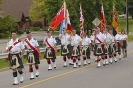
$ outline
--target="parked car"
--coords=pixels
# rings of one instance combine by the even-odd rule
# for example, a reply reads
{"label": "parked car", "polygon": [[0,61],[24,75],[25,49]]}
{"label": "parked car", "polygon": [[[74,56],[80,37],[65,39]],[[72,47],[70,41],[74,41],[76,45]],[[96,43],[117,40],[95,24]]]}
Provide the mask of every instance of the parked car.
{"label": "parked car", "polygon": [[126,14],[122,14],[118,16],[120,17],[118,18],[126,18]]}

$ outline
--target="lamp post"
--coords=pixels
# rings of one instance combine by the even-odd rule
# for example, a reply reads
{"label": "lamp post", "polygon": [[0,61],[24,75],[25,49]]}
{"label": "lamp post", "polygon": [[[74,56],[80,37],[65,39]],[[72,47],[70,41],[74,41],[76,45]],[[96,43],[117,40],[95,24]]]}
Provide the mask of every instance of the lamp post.
{"label": "lamp post", "polygon": [[126,0],[126,26],[127,34],[129,34],[129,30],[128,19],[128,0]]}

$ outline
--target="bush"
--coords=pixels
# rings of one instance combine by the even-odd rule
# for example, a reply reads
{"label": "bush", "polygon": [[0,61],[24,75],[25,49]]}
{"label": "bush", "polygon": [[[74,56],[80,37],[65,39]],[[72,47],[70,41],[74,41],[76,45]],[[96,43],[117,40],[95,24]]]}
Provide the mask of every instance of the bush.
{"label": "bush", "polygon": [[5,33],[4,35],[4,33],[0,33],[0,38],[4,38]]}
{"label": "bush", "polygon": [[36,21],[38,22],[35,22],[33,26],[35,27],[39,27],[42,28],[42,23],[40,21]]}
{"label": "bush", "polygon": [[32,30],[36,31],[40,30],[40,27],[34,27],[34,29]]}
{"label": "bush", "polygon": [[22,29],[18,30],[18,34],[23,34],[24,32],[24,30],[20,30]]}

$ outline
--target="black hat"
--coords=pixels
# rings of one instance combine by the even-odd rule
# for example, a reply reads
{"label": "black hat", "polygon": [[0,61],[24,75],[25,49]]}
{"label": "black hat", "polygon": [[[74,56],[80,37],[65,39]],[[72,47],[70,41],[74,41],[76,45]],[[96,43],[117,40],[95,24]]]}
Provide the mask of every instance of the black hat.
{"label": "black hat", "polygon": [[17,35],[17,31],[13,31],[10,33],[16,33]]}
{"label": "black hat", "polygon": [[27,30],[26,34],[30,34],[32,32],[28,31]]}
{"label": "black hat", "polygon": [[50,33],[50,30],[47,30],[47,33]]}

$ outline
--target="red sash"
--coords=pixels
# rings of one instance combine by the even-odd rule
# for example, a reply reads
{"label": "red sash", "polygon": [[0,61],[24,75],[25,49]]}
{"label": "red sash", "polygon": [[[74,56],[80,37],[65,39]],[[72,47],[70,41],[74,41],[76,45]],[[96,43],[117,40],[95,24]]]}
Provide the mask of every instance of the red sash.
{"label": "red sash", "polygon": [[48,43],[47,39],[46,38],[46,42],[51,49],[52,50],[54,51],[54,56],[56,53],[56,52],[54,48]]}
{"label": "red sash", "polygon": [[36,51],[38,50],[34,48],[29,42],[25,40],[25,41],[28,45],[36,54],[36,58],[38,58],[38,60],[40,56],[38,51]]}
{"label": "red sash", "polygon": [[[9,52],[13,47],[14,46],[10,46],[8,49]],[[20,42],[16,42],[12,45],[16,46],[15,45],[19,43]],[[10,52],[8,55],[8,60],[10,60]]]}
{"label": "red sash", "polygon": [[100,39],[99,38],[95,38],[101,43],[102,43]]}

